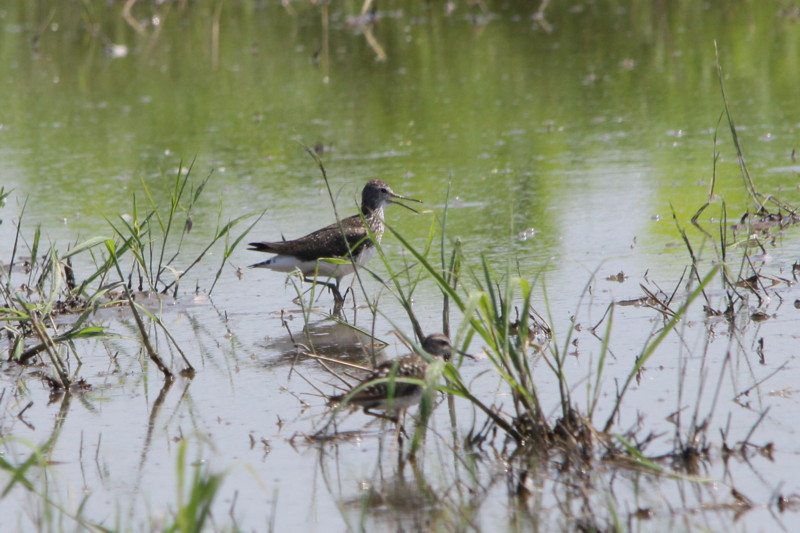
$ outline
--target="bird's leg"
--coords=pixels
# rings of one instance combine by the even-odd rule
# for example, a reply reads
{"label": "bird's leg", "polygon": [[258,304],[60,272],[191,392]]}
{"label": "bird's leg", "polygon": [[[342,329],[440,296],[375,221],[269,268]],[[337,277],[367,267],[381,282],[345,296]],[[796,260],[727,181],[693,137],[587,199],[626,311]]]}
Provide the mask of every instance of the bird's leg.
{"label": "bird's leg", "polygon": [[[408,435],[405,430],[406,414],[407,410],[403,408],[397,416],[398,421],[397,424],[399,431],[405,438],[408,438]],[[400,442],[401,450],[403,442],[401,438]]]}
{"label": "bird's leg", "polygon": [[364,407],[364,413],[372,416],[390,421],[395,424],[396,431],[399,436],[399,443],[402,448],[403,437],[408,438],[408,435],[405,430],[404,425],[400,423],[400,414],[389,415],[384,413],[380,413],[372,411],[369,407]]}
{"label": "bird's leg", "polygon": [[334,297],[335,302],[340,302],[343,306],[344,300],[339,290],[339,282],[333,283],[321,281],[318,279],[313,279],[306,276],[303,280],[305,282],[324,286],[328,288],[332,293]]}
{"label": "bird's leg", "polygon": [[344,317],[342,311],[345,301],[339,290],[339,281],[338,278],[335,285],[331,288],[334,298],[334,306],[333,315],[338,316],[344,320]]}
{"label": "bird's leg", "polygon": [[334,295],[338,294],[338,287],[336,284],[320,281],[316,279],[305,277],[303,281],[314,284],[326,286],[328,288],[334,293]]}
{"label": "bird's leg", "polygon": [[398,471],[402,473],[404,466],[405,462],[404,455],[404,436],[405,432],[403,428],[402,432],[398,431],[396,436],[398,456]]}
{"label": "bird's leg", "polygon": [[316,278],[303,277],[303,281],[308,283],[325,286],[330,290],[334,297],[334,306],[333,315],[341,315],[342,309],[344,305],[345,301],[339,290],[339,282],[333,283],[321,281]]}
{"label": "bird's leg", "polygon": [[338,318],[342,320],[346,320],[343,311],[344,300],[339,298],[335,296],[334,307],[332,313],[333,316]]}

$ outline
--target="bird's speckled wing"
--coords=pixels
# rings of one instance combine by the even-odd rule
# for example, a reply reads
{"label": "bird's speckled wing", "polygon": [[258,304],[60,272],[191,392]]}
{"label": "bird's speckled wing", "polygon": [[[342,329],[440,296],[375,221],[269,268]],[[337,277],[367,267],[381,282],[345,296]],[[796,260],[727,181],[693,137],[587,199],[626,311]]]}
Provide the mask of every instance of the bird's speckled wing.
{"label": "bird's speckled wing", "polygon": [[[396,378],[403,378],[424,379],[427,366],[425,362],[417,356],[411,354],[395,360],[387,361],[378,366],[367,379],[362,382],[365,387],[349,399],[351,403],[369,406],[373,402],[377,403],[387,397],[389,390],[388,382],[378,380],[385,380],[391,376],[393,371]],[[420,385],[399,381],[394,383],[394,397],[400,397],[407,396],[420,390]],[[343,400],[350,393],[346,393],[332,397],[331,402],[335,403]],[[369,384],[373,381],[378,383]]]}
{"label": "bird's speckled wing", "polygon": [[249,243],[252,250],[276,254],[289,255],[305,261],[312,261],[322,257],[347,257],[348,247],[361,246],[368,238],[368,232],[360,216],[356,215],[341,220],[347,235],[347,246],[342,236],[341,229],[337,223],[332,224],[307,235],[290,241]]}

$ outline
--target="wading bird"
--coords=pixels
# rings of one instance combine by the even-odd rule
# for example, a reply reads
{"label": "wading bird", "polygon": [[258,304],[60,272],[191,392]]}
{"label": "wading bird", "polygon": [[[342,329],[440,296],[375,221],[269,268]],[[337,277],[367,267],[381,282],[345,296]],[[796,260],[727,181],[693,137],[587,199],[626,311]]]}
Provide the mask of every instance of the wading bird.
{"label": "wading bird", "polygon": [[[344,402],[348,404],[363,407],[364,413],[398,422],[398,413],[420,402],[424,388],[420,384],[402,381],[398,379],[424,380],[428,365],[426,359],[416,353],[411,353],[381,364],[365,379],[346,393],[329,397],[329,406]],[[422,348],[431,356],[448,361],[452,356],[454,350],[448,337],[443,334],[432,334],[423,339]],[[376,414],[373,408],[385,412]]]}
{"label": "wading bird", "polygon": [[[371,180],[363,187],[362,200],[359,213],[294,240],[273,242],[259,242],[249,243],[249,250],[275,254],[272,258],[250,266],[254,268],[265,268],[281,272],[291,272],[297,269],[304,275],[304,281],[323,284],[332,290],[337,303],[343,301],[338,289],[341,279],[355,270],[355,265],[364,265],[375,253],[375,244],[380,242],[384,229],[384,207],[388,204],[396,204],[417,212],[412,208],[396,200],[419,201],[412,198],[404,197],[393,192],[387,183],[380,180]],[[335,284],[322,282],[317,278],[335,278]],[[345,260],[347,263],[325,261],[327,259]]]}

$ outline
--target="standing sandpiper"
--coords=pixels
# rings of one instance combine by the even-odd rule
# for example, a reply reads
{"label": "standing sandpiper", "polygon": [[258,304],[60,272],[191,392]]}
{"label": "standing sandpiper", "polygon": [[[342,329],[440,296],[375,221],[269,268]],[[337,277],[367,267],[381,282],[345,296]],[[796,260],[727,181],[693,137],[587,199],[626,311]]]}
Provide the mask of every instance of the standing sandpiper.
{"label": "standing sandpiper", "polygon": [[[349,404],[363,407],[365,413],[397,422],[399,413],[420,401],[424,388],[418,384],[394,380],[398,378],[424,380],[429,363],[417,353],[411,353],[381,364],[372,371],[371,375],[356,386],[350,392],[330,397],[329,405],[339,404],[345,401]],[[426,337],[422,344],[422,348],[433,357],[448,361],[454,352],[449,339],[445,334],[433,334]],[[372,408],[382,410],[387,414],[373,412]]]}
{"label": "standing sandpiper", "polygon": [[[384,206],[391,203],[399,205],[416,212],[414,209],[395,200],[399,199],[418,202],[418,200],[401,196],[393,192],[387,183],[380,180],[370,180],[363,189],[360,213],[341,220],[341,224],[335,223],[295,240],[274,242],[261,242],[249,243],[250,250],[276,254],[273,258],[250,266],[257,268],[266,268],[282,272],[291,272],[298,268],[304,276],[304,281],[324,284],[332,290],[338,303],[342,300],[338,290],[341,279],[355,270],[355,265],[363,265],[375,254],[375,242],[380,242],[384,229]],[[350,261],[349,265],[325,261],[326,257]],[[336,284],[318,282],[317,277],[328,278],[335,278]]]}

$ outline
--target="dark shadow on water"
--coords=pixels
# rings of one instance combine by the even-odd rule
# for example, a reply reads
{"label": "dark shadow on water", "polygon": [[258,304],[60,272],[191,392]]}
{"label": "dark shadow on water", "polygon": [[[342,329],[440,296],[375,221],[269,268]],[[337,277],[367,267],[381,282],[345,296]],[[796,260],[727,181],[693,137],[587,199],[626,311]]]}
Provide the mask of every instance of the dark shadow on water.
{"label": "dark shadow on water", "polygon": [[269,359],[264,364],[268,369],[312,360],[308,357],[301,355],[298,347],[320,355],[360,364],[372,365],[373,356],[378,354],[386,346],[367,333],[350,325],[329,319],[307,324],[301,331],[292,331],[281,336],[273,338],[264,347],[279,352],[278,356]]}

